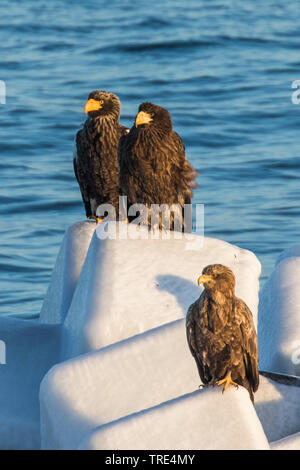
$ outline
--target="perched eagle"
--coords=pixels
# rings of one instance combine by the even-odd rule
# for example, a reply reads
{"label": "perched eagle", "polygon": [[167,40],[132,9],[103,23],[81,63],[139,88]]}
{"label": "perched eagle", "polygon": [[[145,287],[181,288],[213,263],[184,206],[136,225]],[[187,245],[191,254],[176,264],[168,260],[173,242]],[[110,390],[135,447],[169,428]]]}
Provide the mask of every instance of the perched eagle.
{"label": "perched eagle", "polygon": [[88,116],[81,130],[79,130],[76,136],[76,148],[73,162],[75,175],[79,184],[84,204],[87,218],[98,220],[96,213],[97,207],[102,204],[112,204],[117,212],[118,208],[119,198],[118,144],[121,136],[130,130],[119,124],[120,112],[120,102],[117,96],[109,92],[96,90],[90,93],[84,109]]}
{"label": "perched eagle", "polygon": [[257,336],[251,312],[245,303],[235,296],[235,277],[230,269],[220,264],[206,266],[197,282],[204,285],[204,290],[198,299],[189,307],[186,320],[187,338],[191,352],[196,362],[201,380],[204,385],[224,385],[223,391],[231,384],[235,386],[241,385],[247,389],[253,403],[254,399],[253,393],[258,389],[259,381]]}
{"label": "perched eagle", "polygon": [[[147,214],[144,220],[146,224],[151,225],[151,213],[150,209],[152,204],[159,206],[165,205],[166,216],[170,223],[167,227],[159,218],[159,227],[183,230],[184,226],[183,209],[185,204],[190,204],[193,196],[192,189],[197,187],[195,179],[198,174],[186,159],[184,145],[179,135],[173,131],[171,117],[167,110],[149,102],[144,102],[139,107],[135,122],[129,133],[120,139],[119,150],[120,190],[122,195],[127,196],[127,202],[129,207],[136,204],[144,204]],[[174,204],[175,210],[171,212],[169,218],[167,211]],[[174,221],[177,208],[179,224]],[[130,222],[132,218],[128,212],[128,218]],[[163,209],[160,214],[162,217]]]}

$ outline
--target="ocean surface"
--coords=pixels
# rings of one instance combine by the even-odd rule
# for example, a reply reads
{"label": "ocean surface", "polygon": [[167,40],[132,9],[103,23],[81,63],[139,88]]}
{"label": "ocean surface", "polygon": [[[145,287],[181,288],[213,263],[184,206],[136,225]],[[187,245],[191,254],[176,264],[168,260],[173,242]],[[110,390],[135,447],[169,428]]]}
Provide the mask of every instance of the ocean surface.
{"label": "ocean surface", "polygon": [[174,127],[185,142],[187,157],[199,172],[199,189],[195,192],[194,203],[205,203],[205,235],[222,239],[253,251],[262,263],[262,285],[268,277],[280,252],[295,243],[300,243],[300,139],[300,105],[292,104],[292,82],[300,78],[300,9],[292,2],[273,0],[240,2],[231,0],[150,1],[32,0],[2,0],[0,4],[0,79],[6,84],[6,104],[0,91],[0,264],[0,314],[33,316],[39,313],[65,229],[71,224],[85,217],[79,189],[73,173],[72,160],[74,137],[85,119],[83,107],[89,93],[92,89],[105,89],[116,93],[122,101],[121,123],[131,127],[139,104],[147,100],[166,107],[171,113]]}

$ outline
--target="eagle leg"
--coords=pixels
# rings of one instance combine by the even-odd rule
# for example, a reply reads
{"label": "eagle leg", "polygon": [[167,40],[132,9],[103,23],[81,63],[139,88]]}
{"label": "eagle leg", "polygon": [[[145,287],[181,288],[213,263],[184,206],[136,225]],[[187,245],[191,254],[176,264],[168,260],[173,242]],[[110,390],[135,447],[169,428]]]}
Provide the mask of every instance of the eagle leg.
{"label": "eagle leg", "polygon": [[91,220],[95,220],[97,225],[103,221],[103,219],[96,216],[89,216],[88,219]]}
{"label": "eagle leg", "polygon": [[226,390],[229,385],[232,385],[238,388],[238,384],[232,380],[231,375],[231,371],[229,371],[225,377],[224,379],[218,381],[217,384],[219,386],[221,386],[223,383],[224,385],[222,393]]}

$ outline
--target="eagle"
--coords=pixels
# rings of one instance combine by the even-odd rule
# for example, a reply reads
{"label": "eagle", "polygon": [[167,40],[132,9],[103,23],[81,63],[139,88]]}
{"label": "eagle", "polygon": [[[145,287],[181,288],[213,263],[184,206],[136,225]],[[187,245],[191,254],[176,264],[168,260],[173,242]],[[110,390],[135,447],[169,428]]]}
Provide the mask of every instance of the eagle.
{"label": "eagle", "polygon": [[121,104],[119,99],[115,94],[101,90],[94,90],[89,95],[83,111],[88,115],[82,129],[77,132],[76,139],[73,163],[75,175],[79,185],[87,217],[98,222],[102,220],[97,217],[96,213],[98,205],[109,204],[113,206],[117,215],[119,200],[119,178],[118,155],[118,146],[121,136],[129,132],[129,129],[119,124]]}
{"label": "eagle", "polygon": [[204,268],[198,280],[198,285],[203,284],[204,290],[198,299],[189,307],[186,318],[187,341],[191,352],[195,360],[201,380],[203,385],[223,385],[223,392],[230,385],[245,387],[248,391],[251,399],[254,404],[254,393],[258,389],[259,381],[257,336],[251,312],[243,300],[235,296],[235,276],[229,268],[220,264],[213,264]]}
{"label": "eagle", "polygon": [[[131,206],[140,204],[146,207],[146,214],[144,218],[140,214],[139,221],[149,226],[154,225],[168,229],[183,231],[185,226],[184,211],[184,205],[190,205],[193,196],[192,188],[197,188],[196,178],[198,174],[185,157],[185,147],[181,138],[173,129],[171,117],[167,109],[148,102],[141,103],[136,116],[135,123],[127,134],[121,137],[118,151],[120,191],[122,195],[127,197],[127,204]],[[154,207],[158,216],[155,223],[153,224]],[[132,221],[133,217],[128,211],[128,220]]]}

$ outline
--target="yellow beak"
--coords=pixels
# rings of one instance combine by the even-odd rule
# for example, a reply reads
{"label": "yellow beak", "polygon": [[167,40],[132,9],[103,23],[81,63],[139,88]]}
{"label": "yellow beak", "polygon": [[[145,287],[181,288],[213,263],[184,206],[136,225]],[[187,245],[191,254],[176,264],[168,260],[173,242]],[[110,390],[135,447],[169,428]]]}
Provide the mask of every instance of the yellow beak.
{"label": "yellow beak", "polygon": [[99,101],[93,99],[89,99],[85,104],[84,110],[85,114],[86,114],[91,111],[96,111],[102,108],[102,106]]}
{"label": "yellow beak", "polygon": [[138,113],[136,118],[135,125],[136,127],[143,124],[149,124],[152,120],[151,116],[147,113],[142,111]]}
{"label": "yellow beak", "polygon": [[198,279],[198,285],[206,283],[210,281],[213,281],[213,277],[208,275],[201,275]]}

